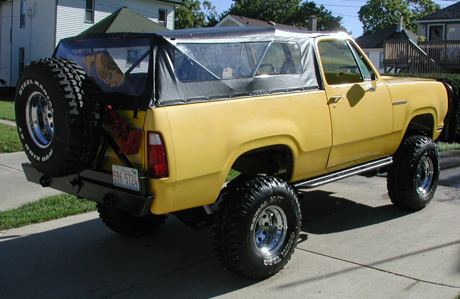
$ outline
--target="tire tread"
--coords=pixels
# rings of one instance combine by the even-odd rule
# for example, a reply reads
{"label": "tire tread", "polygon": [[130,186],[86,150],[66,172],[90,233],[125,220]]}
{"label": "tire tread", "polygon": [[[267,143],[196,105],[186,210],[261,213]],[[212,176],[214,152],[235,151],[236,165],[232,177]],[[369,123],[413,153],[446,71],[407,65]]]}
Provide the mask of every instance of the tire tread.
{"label": "tire tread", "polygon": [[[401,208],[407,210],[416,211],[421,209],[428,205],[432,198],[437,187],[439,175],[439,154],[435,145],[429,137],[423,136],[415,135],[409,137],[403,141],[403,143],[394,156],[393,166],[388,170],[387,185],[388,193],[392,203]],[[434,177],[430,193],[428,196],[427,200],[423,201],[417,196],[414,184],[414,180],[415,170],[418,164],[421,152],[426,150],[433,151],[435,159],[435,177]]]}

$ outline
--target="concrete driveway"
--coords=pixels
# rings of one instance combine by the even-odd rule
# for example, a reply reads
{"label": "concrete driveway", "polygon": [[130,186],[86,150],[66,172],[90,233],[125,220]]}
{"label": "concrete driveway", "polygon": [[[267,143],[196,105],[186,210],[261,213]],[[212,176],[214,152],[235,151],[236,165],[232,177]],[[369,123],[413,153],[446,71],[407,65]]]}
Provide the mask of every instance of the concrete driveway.
{"label": "concrete driveway", "polygon": [[301,201],[303,220],[301,239],[290,263],[276,276],[260,282],[248,280],[234,275],[222,269],[212,249],[210,228],[195,232],[181,224],[172,215],[156,235],[134,239],[118,235],[105,227],[95,212],[7,231],[0,236],[0,293],[2,298],[103,298],[211,298],[288,298],[455,298],[460,292],[460,198],[457,184],[459,168],[453,168],[450,173],[442,172],[441,185],[431,205],[418,213],[406,213],[392,206],[386,193],[386,181],[384,177],[365,178],[356,177],[308,191]]}

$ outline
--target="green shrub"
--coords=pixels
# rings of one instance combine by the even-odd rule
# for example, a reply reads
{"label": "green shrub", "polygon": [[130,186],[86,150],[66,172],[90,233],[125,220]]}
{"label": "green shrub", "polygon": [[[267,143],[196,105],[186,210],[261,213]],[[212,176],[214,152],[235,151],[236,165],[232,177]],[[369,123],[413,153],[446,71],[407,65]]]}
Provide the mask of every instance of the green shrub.
{"label": "green shrub", "polygon": [[454,100],[454,107],[450,107],[451,110],[452,108],[454,113],[450,119],[449,130],[453,133],[449,133],[449,136],[441,136],[441,141],[455,141],[460,142],[460,74],[446,74],[430,73],[426,74],[418,73],[414,74],[410,73],[399,73],[397,74],[384,74],[391,76],[412,77],[429,78],[434,79],[438,81],[445,82],[453,87],[455,99]]}

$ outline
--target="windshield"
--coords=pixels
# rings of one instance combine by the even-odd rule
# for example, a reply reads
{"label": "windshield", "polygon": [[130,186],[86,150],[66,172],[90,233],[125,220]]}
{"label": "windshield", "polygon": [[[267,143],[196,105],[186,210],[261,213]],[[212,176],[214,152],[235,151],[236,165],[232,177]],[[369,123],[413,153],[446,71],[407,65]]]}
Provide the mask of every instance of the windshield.
{"label": "windshield", "polygon": [[78,41],[66,40],[61,42],[55,54],[55,57],[61,57],[73,60],[86,70],[85,71],[98,85],[105,93],[119,93],[131,96],[137,96],[141,95],[145,92],[148,80],[151,42],[149,38],[133,38],[129,39],[121,38],[115,38],[111,39],[105,38],[103,39],[93,39]]}

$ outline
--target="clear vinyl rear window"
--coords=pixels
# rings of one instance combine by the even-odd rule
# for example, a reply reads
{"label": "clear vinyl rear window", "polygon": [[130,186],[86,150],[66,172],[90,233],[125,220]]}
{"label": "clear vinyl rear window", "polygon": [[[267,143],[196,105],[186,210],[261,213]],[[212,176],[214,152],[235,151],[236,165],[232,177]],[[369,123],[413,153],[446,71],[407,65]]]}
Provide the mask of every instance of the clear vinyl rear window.
{"label": "clear vinyl rear window", "polygon": [[85,71],[99,86],[105,92],[119,92],[127,95],[138,96],[144,93],[148,78],[151,43],[148,38],[144,38],[126,39],[120,38],[118,39],[94,39],[78,41],[65,41],[60,44],[56,52],[55,56],[71,59],[77,62]]}

